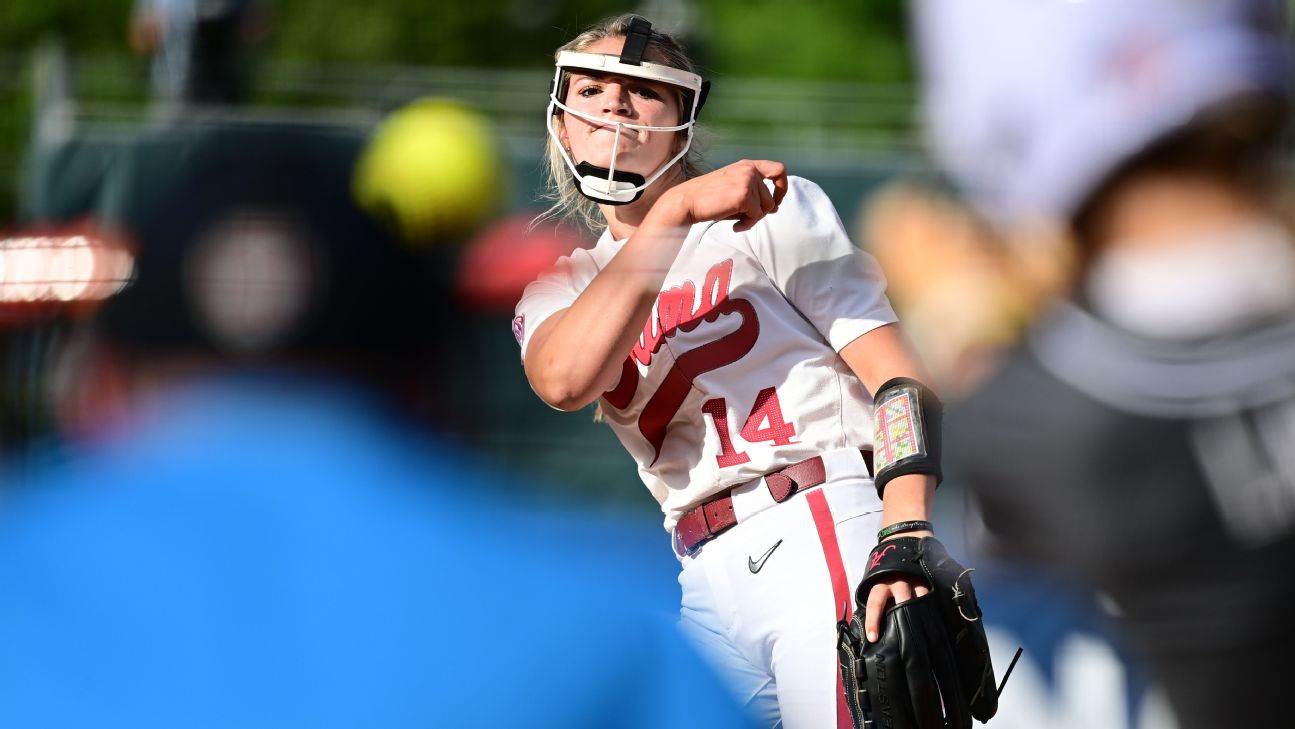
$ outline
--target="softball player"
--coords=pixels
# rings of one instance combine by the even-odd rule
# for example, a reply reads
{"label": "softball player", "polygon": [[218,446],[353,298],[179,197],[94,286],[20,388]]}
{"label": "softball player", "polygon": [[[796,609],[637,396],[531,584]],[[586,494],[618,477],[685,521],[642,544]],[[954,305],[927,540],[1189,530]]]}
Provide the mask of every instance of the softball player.
{"label": "softball player", "polygon": [[[743,161],[700,175],[690,145],[708,88],[676,41],[628,14],[598,24],[559,49],[548,114],[550,169],[556,213],[579,216],[605,229],[593,249],[575,251],[525,290],[513,322],[527,376],[535,392],[552,407],[574,412],[598,400],[607,420],[638,465],[642,479],[660,504],[681,565],[682,627],[717,662],[741,698],[761,720],[791,728],[848,725],[836,659],[836,623],[852,611],[851,587],[859,583],[881,526],[896,525],[895,534],[930,535],[929,512],[938,476],[938,400],[916,380],[919,368],[903,343],[876,261],[852,245],[829,199],[818,186],[767,160]],[[876,634],[882,605],[925,593],[926,588],[898,578],[878,585],[867,595],[870,633]],[[874,397],[886,425],[874,437]]]}

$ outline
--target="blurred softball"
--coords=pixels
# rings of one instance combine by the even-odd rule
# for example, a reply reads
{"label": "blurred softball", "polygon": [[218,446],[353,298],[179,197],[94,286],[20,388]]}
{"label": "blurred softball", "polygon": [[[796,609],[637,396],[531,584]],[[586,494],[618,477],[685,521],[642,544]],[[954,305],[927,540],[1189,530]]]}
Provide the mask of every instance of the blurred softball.
{"label": "blurred softball", "polygon": [[428,98],[413,102],[390,115],[376,130],[358,161],[353,190],[359,204],[374,215],[389,220],[410,244],[423,245],[462,238],[493,217],[500,210],[506,190],[500,151],[489,122],[484,116],[453,100]]}

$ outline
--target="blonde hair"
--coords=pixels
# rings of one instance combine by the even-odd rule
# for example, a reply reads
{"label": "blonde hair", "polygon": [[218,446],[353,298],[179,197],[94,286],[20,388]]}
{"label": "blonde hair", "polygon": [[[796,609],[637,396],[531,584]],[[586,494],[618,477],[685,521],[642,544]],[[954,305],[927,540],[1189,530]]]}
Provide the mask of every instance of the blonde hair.
{"label": "blonde hair", "polygon": [[[548,219],[573,219],[597,234],[607,224],[596,203],[580,193],[576,182],[567,166],[557,142],[550,136],[545,147],[544,189],[539,198],[552,202],[551,206],[535,219],[535,223]],[[563,51],[581,51],[608,37],[625,37],[633,21],[642,17],[633,13],[601,20],[558,49],[554,56]],[[657,61],[669,66],[694,73],[696,69],[681,43],[669,35],[653,30],[650,34],[647,47],[649,53],[655,53]],[[687,154],[678,163],[686,180],[704,173],[695,125],[693,142]],[[679,89],[680,123],[684,121],[690,110],[688,91]],[[560,100],[565,95],[565,87],[554,90]],[[561,126],[564,121],[560,117],[554,122]]]}

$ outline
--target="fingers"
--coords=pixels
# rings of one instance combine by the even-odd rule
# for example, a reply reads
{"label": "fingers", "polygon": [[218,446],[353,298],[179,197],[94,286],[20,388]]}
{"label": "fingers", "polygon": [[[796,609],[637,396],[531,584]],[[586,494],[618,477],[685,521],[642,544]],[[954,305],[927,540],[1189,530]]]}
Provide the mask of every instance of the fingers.
{"label": "fingers", "polygon": [[753,187],[748,188],[746,196],[736,217],[737,221],[734,226],[734,230],[739,232],[749,230],[768,212],[764,207],[763,201],[757,190],[764,190],[764,185],[762,181],[756,181]]}
{"label": "fingers", "polygon": [[768,160],[742,160],[708,174],[684,182],[678,189],[679,209],[686,223],[691,224],[707,220],[735,220],[734,230],[747,231],[766,215],[776,212],[788,188],[786,168],[782,163]]}
{"label": "fingers", "polygon": [[[766,160],[743,161],[734,165],[744,169],[748,175],[746,195],[738,212],[733,218],[738,221],[734,226],[734,230],[741,232],[751,228],[764,216],[777,211],[779,201],[786,188],[786,175],[785,166],[780,163]],[[781,179],[782,193],[778,192]],[[776,175],[778,179],[770,178],[770,174]]]}
{"label": "fingers", "polygon": [[788,187],[787,171],[785,165],[779,162],[771,160],[756,160],[751,162],[763,178],[772,181],[774,189],[772,195],[775,210],[787,193]]}
{"label": "fingers", "polygon": [[892,581],[881,581],[873,585],[868,594],[865,617],[865,630],[868,642],[876,642],[879,638],[881,618],[890,603],[897,604],[930,593],[929,588],[922,584],[911,584],[904,579],[896,579]]}
{"label": "fingers", "polygon": [[879,583],[872,586],[868,594],[867,604],[865,616],[865,630],[868,642],[877,642],[879,635],[881,618],[887,605],[891,598],[890,588],[889,584]]}
{"label": "fingers", "polygon": [[[787,192],[788,186],[788,179],[785,165],[779,162],[771,160],[744,160],[738,164],[750,167],[758,177],[759,183],[757,187],[762,200],[762,209],[765,214],[775,212]],[[772,186],[772,191],[765,183],[766,179]]]}
{"label": "fingers", "polygon": [[765,214],[776,212],[778,205],[772,192],[771,187],[766,180],[762,179],[756,186],[756,190],[759,198],[760,207],[761,211]]}

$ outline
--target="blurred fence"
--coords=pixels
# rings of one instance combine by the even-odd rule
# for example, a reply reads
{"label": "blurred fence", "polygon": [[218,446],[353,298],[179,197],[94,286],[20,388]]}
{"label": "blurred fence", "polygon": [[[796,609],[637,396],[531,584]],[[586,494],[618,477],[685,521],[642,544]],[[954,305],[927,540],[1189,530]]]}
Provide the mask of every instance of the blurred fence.
{"label": "blurred fence", "polygon": [[[703,117],[703,142],[709,158],[717,164],[744,157],[771,157],[808,171],[830,174],[907,169],[917,162],[918,137],[913,91],[910,87],[841,82],[717,77]],[[423,95],[458,98],[492,117],[512,159],[536,161],[544,141],[543,111],[552,74],[546,70],[515,70],[397,66],[365,66],[270,60],[259,66],[252,104],[233,110],[210,110],[209,120],[276,121],[303,120],[362,126],[373,125],[380,113]],[[0,175],[19,171],[26,142],[42,126],[74,123],[77,135],[101,139],[132,134],[156,112],[148,103],[149,73],[147,62],[128,55],[67,56],[53,44],[30,56],[0,53],[0,117],[28,111],[0,142]],[[16,100],[24,94],[33,97],[29,104]],[[71,115],[59,121],[51,113]],[[74,105],[55,108],[68,100]]]}
{"label": "blurred fence", "polygon": [[[915,147],[913,94],[909,88],[848,83],[736,78],[716,78],[703,116],[704,126],[711,131],[711,152],[722,158],[750,156],[756,151],[772,157],[791,155],[816,167],[850,167],[874,163],[877,159],[912,153]],[[391,106],[422,95],[442,95],[461,99],[492,115],[512,151],[519,156],[535,156],[542,147],[544,131],[542,116],[552,72],[450,68],[361,68],[282,63],[265,67],[261,76],[261,93],[279,100],[308,98],[331,99],[368,108]]]}

